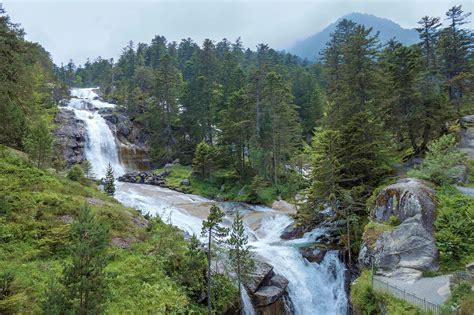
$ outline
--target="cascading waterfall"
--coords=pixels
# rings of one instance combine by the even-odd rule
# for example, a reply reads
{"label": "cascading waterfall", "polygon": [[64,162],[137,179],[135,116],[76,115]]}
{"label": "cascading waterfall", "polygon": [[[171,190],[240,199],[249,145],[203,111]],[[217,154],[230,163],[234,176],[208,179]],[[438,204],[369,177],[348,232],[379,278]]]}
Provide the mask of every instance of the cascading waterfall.
{"label": "cascading waterfall", "polygon": [[[288,290],[295,314],[347,314],[347,299],[344,287],[345,266],[338,258],[336,253],[329,252],[320,264],[311,263],[302,257],[298,250],[297,245],[313,242],[316,237],[324,234],[326,230],[318,229],[306,234],[303,238],[290,241],[281,240],[280,236],[285,227],[292,223],[289,216],[263,206],[241,206],[251,249],[273,266],[275,272],[284,276],[289,280]],[[117,183],[115,198],[127,206],[134,207],[152,215],[160,215],[164,221],[173,224],[189,234],[200,234],[202,222],[207,216],[209,204],[214,201],[198,196],[185,194],[155,186],[125,183]],[[112,132],[107,124],[97,111],[98,108],[114,107],[114,105],[99,100],[93,89],[73,89],[71,94],[75,97],[69,103],[68,107],[73,109],[78,119],[84,120],[87,131],[86,156],[98,178],[104,176],[107,163],[110,163],[118,175],[125,171],[120,162],[117,145]],[[242,299],[244,306],[244,314],[256,314],[246,290],[242,290]],[[222,203],[223,207],[235,207],[235,203]],[[232,216],[226,216],[225,223],[229,225],[232,221]],[[257,224],[252,216],[257,214],[261,217]]]}
{"label": "cascading waterfall", "polygon": [[72,89],[71,94],[74,98],[69,101],[68,107],[74,111],[77,118],[84,121],[87,133],[86,147],[85,154],[87,159],[92,165],[93,172],[97,178],[105,177],[107,167],[109,162],[112,167],[116,176],[124,174],[124,168],[120,162],[115,138],[105,120],[98,112],[99,109],[106,108],[114,108],[113,104],[103,102],[97,99],[98,95],[91,89]]}

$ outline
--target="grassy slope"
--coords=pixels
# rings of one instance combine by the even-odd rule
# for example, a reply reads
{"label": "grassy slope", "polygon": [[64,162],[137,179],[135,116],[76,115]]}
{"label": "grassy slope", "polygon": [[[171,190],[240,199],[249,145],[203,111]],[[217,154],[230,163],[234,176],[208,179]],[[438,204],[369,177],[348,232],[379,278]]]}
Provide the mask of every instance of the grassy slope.
{"label": "grassy slope", "polygon": [[158,221],[152,228],[145,229],[133,224],[133,218],[140,218],[139,212],[124,207],[112,198],[102,193],[94,186],[83,185],[46,171],[34,168],[26,159],[23,154],[4,147],[0,147],[0,273],[11,271],[15,278],[13,285],[13,296],[5,300],[0,300],[0,314],[2,308],[11,308],[18,312],[29,312],[38,313],[48,281],[59,276],[67,256],[68,233],[70,226],[58,219],[62,216],[75,217],[88,198],[94,198],[96,203],[91,206],[97,218],[110,226],[112,237],[129,238],[135,240],[131,248],[125,249],[110,246],[110,251],[115,258],[108,268],[110,276],[110,296],[107,303],[107,309],[109,313],[123,312],[128,309],[140,312],[151,311],[155,313],[166,313],[183,311],[191,309],[202,311],[201,306],[193,305],[185,293],[185,288],[179,286],[166,272],[169,268],[170,261],[180,260],[187,250],[187,244],[184,240],[180,231]]}

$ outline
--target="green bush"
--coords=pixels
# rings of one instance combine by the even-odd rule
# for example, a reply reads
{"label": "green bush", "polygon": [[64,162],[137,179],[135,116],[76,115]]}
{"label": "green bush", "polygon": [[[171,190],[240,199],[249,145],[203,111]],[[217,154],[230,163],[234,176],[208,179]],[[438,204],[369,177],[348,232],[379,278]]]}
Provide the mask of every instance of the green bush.
{"label": "green bush", "polygon": [[389,218],[388,222],[390,226],[397,226],[401,223],[400,222],[397,216],[393,215],[392,214]]}
{"label": "green bush", "polygon": [[73,166],[72,166],[67,175],[67,178],[73,181],[80,182],[84,181],[85,178],[84,173],[80,165],[76,164]]}
{"label": "green bush", "polygon": [[437,195],[438,203],[438,213],[435,222],[435,233],[436,243],[440,253],[440,257],[441,269],[447,271],[463,268],[465,264],[474,258],[474,199],[463,195],[453,187],[446,186],[438,189]]}
{"label": "green bush", "polygon": [[451,184],[456,182],[456,178],[460,171],[460,165],[464,163],[466,159],[466,155],[458,149],[455,137],[452,135],[444,135],[438,139],[431,142],[428,146],[428,152],[420,167],[409,172],[408,175],[414,177],[429,180],[439,185]]}

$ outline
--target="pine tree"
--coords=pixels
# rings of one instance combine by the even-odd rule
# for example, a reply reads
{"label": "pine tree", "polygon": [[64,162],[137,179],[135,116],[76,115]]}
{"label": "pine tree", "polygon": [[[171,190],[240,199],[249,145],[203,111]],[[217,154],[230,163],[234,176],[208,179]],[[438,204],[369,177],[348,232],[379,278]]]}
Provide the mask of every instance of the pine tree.
{"label": "pine tree", "polygon": [[422,121],[427,118],[425,114],[421,97],[418,87],[418,81],[420,77],[422,61],[420,51],[417,47],[407,47],[395,41],[391,41],[383,52],[381,58],[381,66],[383,73],[382,79],[385,81],[383,85],[386,97],[384,99],[387,117],[387,124],[398,137],[399,142],[403,142],[404,139],[408,139],[415,155],[422,153],[419,141],[420,130],[423,126]]}
{"label": "pine tree", "polygon": [[226,146],[230,153],[230,160],[228,164],[233,166],[242,179],[245,175],[247,166],[247,160],[246,153],[249,149],[248,145],[253,132],[254,125],[252,120],[251,111],[251,104],[245,90],[241,89],[231,94],[227,103],[227,107],[220,112],[220,128],[222,131],[221,145]]}
{"label": "pine tree", "polygon": [[207,269],[207,294],[208,314],[210,315],[212,311],[211,305],[212,297],[211,287],[212,283],[211,263],[212,259],[212,247],[213,241],[217,242],[221,242],[223,238],[227,235],[228,229],[222,226],[221,225],[225,214],[218,206],[214,205],[210,208],[210,212],[206,220],[203,221],[202,226],[202,236],[206,236],[208,240],[207,243],[207,260],[208,264]]}
{"label": "pine tree", "polygon": [[440,36],[439,50],[442,58],[441,69],[446,79],[446,83],[448,88],[448,92],[449,100],[454,103],[460,116],[460,99],[464,92],[464,86],[469,86],[463,81],[472,80],[468,75],[470,69],[469,58],[472,58],[471,51],[473,40],[472,33],[468,30],[464,29],[463,26],[468,23],[467,19],[472,13],[464,13],[461,5],[453,7],[446,12],[446,19],[449,25],[441,31]]}
{"label": "pine tree", "polygon": [[256,140],[259,148],[263,153],[263,158],[259,167],[259,171],[261,176],[270,180],[277,184],[283,167],[298,147],[300,143],[301,135],[301,127],[295,105],[289,88],[281,76],[271,71],[266,77],[262,87],[261,96],[261,104],[260,135]]}
{"label": "pine tree", "polygon": [[115,185],[114,172],[111,165],[110,166],[110,162],[107,167],[106,174],[106,176],[104,180],[104,191],[109,195],[114,195],[115,193]]}
{"label": "pine tree", "polygon": [[152,113],[152,118],[153,142],[152,146],[154,150],[153,154],[158,162],[169,162],[173,160],[178,150],[177,147],[178,143],[177,136],[175,131],[178,123],[178,100],[182,83],[181,74],[175,65],[175,61],[170,55],[166,54],[161,59],[155,74],[155,94],[156,104],[155,109]]}
{"label": "pine tree", "polygon": [[248,237],[245,233],[245,228],[240,214],[238,211],[235,215],[233,223],[230,232],[230,236],[228,240],[228,243],[230,247],[229,252],[229,257],[233,270],[237,276],[239,291],[241,290],[242,282],[248,279],[249,276],[253,271],[255,267],[255,264],[252,258],[252,255],[248,247]]}
{"label": "pine tree", "polygon": [[207,144],[206,142],[202,141],[196,148],[193,160],[193,169],[198,173],[201,178],[210,180],[208,181],[212,183],[212,176],[214,168],[216,161],[217,153],[215,149],[212,145]]}
{"label": "pine tree", "polygon": [[328,206],[336,208],[336,202],[340,197],[342,189],[341,186],[341,174],[342,168],[340,160],[341,154],[341,141],[340,132],[322,128],[317,128],[314,135],[311,146],[309,149],[310,159],[312,168],[310,178],[311,185],[308,190],[307,196],[307,200],[301,209],[298,213],[298,221],[308,224],[313,222],[317,217],[317,213]]}
{"label": "pine tree", "polygon": [[97,314],[102,312],[107,296],[107,287],[105,269],[110,259],[106,252],[108,244],[108,230],[101,224],[96,219],[88,206],[84,206],[81,210],[78,220],[71,226],[71,263],[66,266],[63,273],[62,283],[65,288],[67,301],[70,305],[71,311],[76,314]]}

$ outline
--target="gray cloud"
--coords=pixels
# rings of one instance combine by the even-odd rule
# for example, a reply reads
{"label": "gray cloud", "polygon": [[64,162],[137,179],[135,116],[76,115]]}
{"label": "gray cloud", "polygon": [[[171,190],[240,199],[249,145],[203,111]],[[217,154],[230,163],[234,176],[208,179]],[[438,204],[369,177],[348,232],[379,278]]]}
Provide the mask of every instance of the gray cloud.
{"label": "gray cloud", "polygon": [[233,41],[240,36],[247,47],[253,48],[259,43],[268,43],[271,47],[282,49],[320,30],[341,16],[355,11],[367,13],[391,19],[404,27],[415,27],[420,17],[426,15],[442,17],[447,9],[456,4],[463,4],[464,11],[473,11],[473,1],[382,0],[290,1],[171,1],[113,1],[109,0],[95,1],[85,0],[41,1],[3,0],[4,6],[13,21],[21,23],[27,34],[26,38],[42,44],[51,54],[56,63],[66,62],[70,59],[82,64],[87,58],[93,59],[100,55],[105,58],[116,57],[129,40],[136,42],[148,42],[156,35],[164,35],[169,41],[190,37],[199,43],[207,37],[217,41],[225,37]]}

